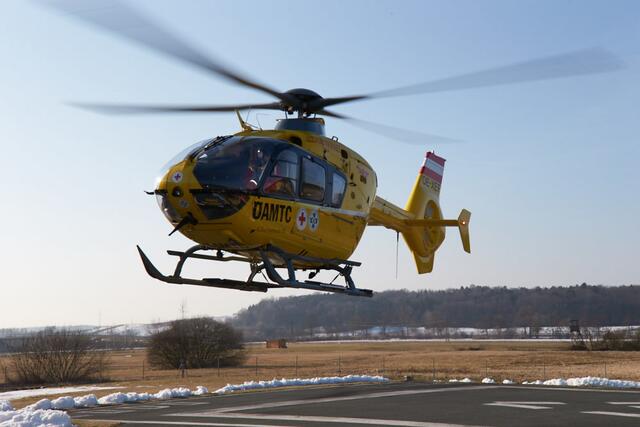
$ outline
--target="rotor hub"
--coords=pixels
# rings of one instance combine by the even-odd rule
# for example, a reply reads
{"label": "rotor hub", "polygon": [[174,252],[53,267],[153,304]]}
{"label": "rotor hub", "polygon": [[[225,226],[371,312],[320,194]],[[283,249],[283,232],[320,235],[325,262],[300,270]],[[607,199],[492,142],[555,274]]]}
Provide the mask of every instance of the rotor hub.
{"label": "rotor hub", "polygon": [[324,99],[323,97],[316,92],[312,90],[304,88],[295,88],[282,93],[288,98],[292,99],[294,105],[285,105],[285,111],[289,114],[293,114],[296,110],[301,118],[317,112],[309,108],[312,103]]}

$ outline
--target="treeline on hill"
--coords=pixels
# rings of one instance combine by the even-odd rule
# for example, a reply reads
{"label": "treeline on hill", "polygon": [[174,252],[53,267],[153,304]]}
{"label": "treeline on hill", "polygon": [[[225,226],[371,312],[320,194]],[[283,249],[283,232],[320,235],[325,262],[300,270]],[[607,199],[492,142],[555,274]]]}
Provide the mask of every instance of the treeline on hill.
{"label": "treeline on hill", "polygon": [[619,286],[615,287],[593,286],[584,284],[569,287],[521,288],[471,286],[439,291],[413,291],[401,290],[376,293],[373,298],[357,298],[340,295],[320,294],[264,300],[239,312],[232,321],[233,325],[243,330],[246,339],[253,340],[276,338],[309,338],[321,331],[328,337],[336,336],[342,332],[378,327],[474,328],[483,329],[552,326],[567,327],[574,318],[583,326],[599,326],[640,325],[640,286]]}

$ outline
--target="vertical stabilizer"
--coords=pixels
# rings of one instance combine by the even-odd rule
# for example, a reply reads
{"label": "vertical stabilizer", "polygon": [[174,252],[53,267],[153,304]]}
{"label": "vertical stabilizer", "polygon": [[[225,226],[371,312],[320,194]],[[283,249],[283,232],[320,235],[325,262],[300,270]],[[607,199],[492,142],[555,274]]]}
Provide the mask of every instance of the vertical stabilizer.
{"label": "vertical stabilizer", "polygon": [[[442,213],[439,203],[439,197],[444,173],[445,159],[432,152],[427,152],[425,159],[415,182],[410,196],[404,209],[413,214],[415,219],[442,220]],[[431,272],[433,268],[434,256],[435,252],[445,239],[445,227],[432,226],[434,227],[411,227],[402,235],[413,254],[419,274]]]}

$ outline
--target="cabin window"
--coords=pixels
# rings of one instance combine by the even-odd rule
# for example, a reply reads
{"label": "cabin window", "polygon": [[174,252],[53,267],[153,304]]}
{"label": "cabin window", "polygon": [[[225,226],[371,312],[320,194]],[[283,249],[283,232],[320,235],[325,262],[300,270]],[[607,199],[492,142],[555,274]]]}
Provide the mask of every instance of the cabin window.
{"label": "cabin window", "polygon": [[320,202],[324,202],[325,190],[325,169],[321,164],[317,163],[312,160],[307,158],[302,158],[302,170],[301,189],[300,196],[305,199]]}
{"label": "cabin window", "polygon": [[291,198],[295,198],[297,193],[298,167],[298,155],[294,150],[286,149],[278,155],[270,176],[265,181],[263,188],[264,193],[271,195],[278,195]]}
{"label": "cabin window", "polygon": [[345,177],[335,172],[333,173],[332,190],[331,205],[334,207],[340,207],[343,199],[346,187],[346,182]]}

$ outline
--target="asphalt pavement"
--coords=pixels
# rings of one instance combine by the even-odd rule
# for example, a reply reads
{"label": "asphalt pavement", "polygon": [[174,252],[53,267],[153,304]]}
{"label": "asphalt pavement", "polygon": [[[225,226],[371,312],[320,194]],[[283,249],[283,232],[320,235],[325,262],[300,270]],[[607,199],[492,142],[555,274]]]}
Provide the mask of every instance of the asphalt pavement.
{"label": "asphalt pavement", "polygon": [[514,386],[482,384],[437,384],[414,382],[398,383],[332,386],[207,396],[128,404],[68,411],[74,420],[87,419],[119,422],[126,426],[146,425],[217,426],[307,426],[312,427],[345,425],[355,427],[364,425],[426,427],[459,426],[640,426],[640,391],[530,386]]}

